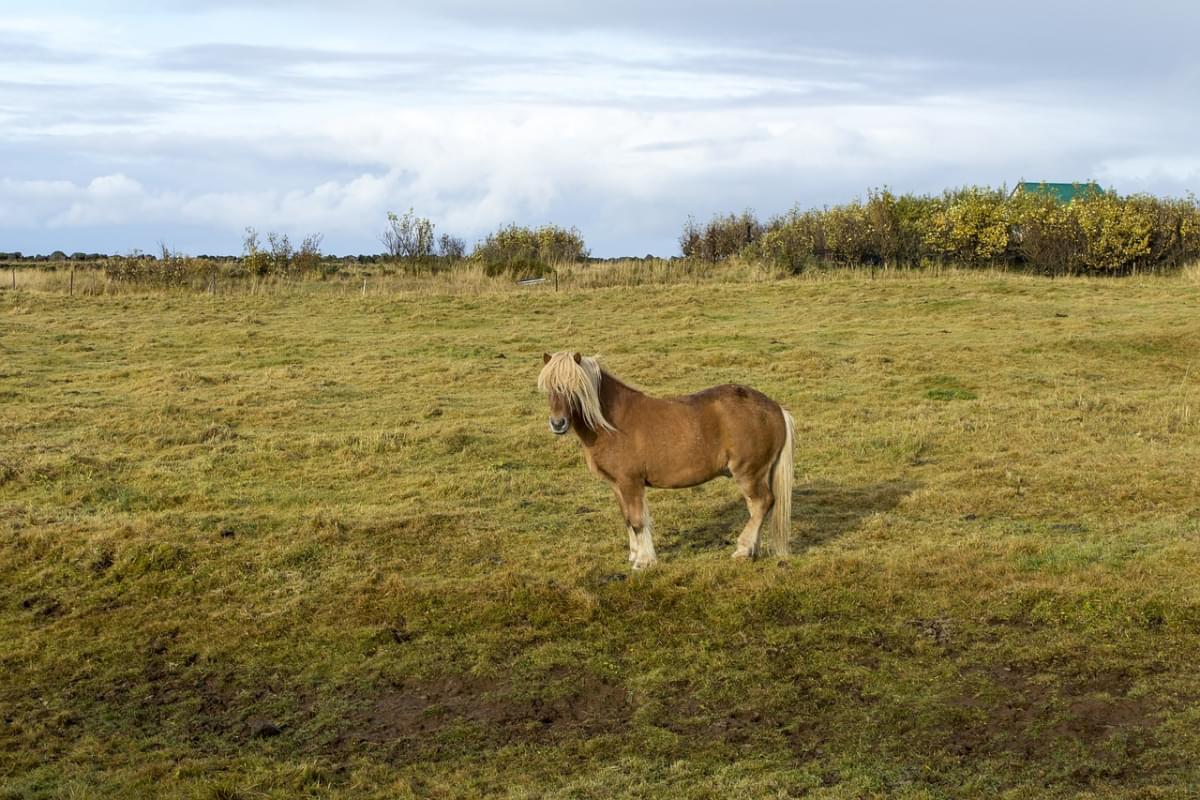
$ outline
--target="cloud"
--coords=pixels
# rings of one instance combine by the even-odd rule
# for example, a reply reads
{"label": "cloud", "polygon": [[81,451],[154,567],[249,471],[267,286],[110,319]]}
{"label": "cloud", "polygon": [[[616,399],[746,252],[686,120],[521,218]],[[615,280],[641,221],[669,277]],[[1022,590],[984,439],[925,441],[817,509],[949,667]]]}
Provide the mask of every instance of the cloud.
{"label": "cloud", "polygon": [[1125,192],[1146,191],[1182,195],[1200,189],[1200,154],[1147,154],[1103,160],[1097,170],[1096,177],[1106,184],[1123,186]]}
{"label": "cloud", "polygon": [[[183,153],[155,152],[164,140],[150,138],[140,146],[145,157],[161,156],[167,163],[148,180],[114,172],[85,183],[5,180],[0,216],[5,227],[68,227],[158,222],[166,228],[178,221],[236,232],[248,225],[297,233],[322,231],[332,243],[357,238],[360,248],[372,244],[387,211],[414,207],[449,231],[474,238],[507,221],[578,223],[588,232],[588,220],[599,219],[601,209],[625,208],[630,218],[645,218],[652,208],[668,209],[676,221],[656,238],[656,246],[672,242],[676,225],[689,213],[703,215],[752,203],[765,212],[781,211],[794,201],[821,203],[830,187],[851,180],[840,200],[886,181],[911,186],[920,170],[950,176],[970,165],[981,181],[1017,180],[1005,167],[1018,154],[1031,164],[1062,163],[1081,147],[1080,137],[1046,137],[1032,123],[1049,122],[1061,130],[1088,129],[1086,152],[1103,152],[1108,132],[1086,115],[1064,111],[1047,118],[1042,111],[944,100],[907,106],[841,105],[782,114],[773,109],[752,109],[735,116],[711,110],[652,116],[629,110],[601,108],[398,109],[365,120],[350,116],[318,123],[275,156],[284,168],[307,158],[336,159],[374,165],[371,169],[337,180],[320,180],[318,169],[308,185],[273,186],[268,172],[242,188],[199,183],[189,188],[171,188],[171,158],[203,155],[216,161],[263,162],[260,143],[225,139],[206,152],[194,142],[184,142]],[[617,231],[620,221],[605,213],[602,229]]]}
{"label": "cloud", "polygon": [[55,63],[82,63],[94,60],[87,54],[60,50],[13,35],[0,32],[0,64]]}
{"label": "cloud", "polygon": [[[766,215],[791,206],[841,202],[885,182],[902,191],[935,191],[962,183],[1099,178],[1119,188],[1182,191],[1200,180],[1193,132],[1200,117],[1192,102],[1200,60],[1181,40],[1200,10],[1151,0],[1137,15],[1102,3],[1036,4],[1019,0],[1000,10],[944,4],[922,10],[878,1],[847,7],[752,2],[737,9],[706,0],[688,6],[619,0],[607,5],[515,1],[504,5],[448,0],[436,10],[369,0],[349,0],[335,10],[323,3],[122,3],[0,22],[0,43],[7,81],[0,83],[0,234],[21,249],[53,249],[66,236],[186,238],[202,250],[229,246],[246,225],[298,234],[321,230],[330,248],[372,251],[386,212],[414,207],[445,230],[473,239],[506,222],[578,224],[597,253],[671,251],[682,219],[751,205]],[[1124,58],[1106,57],[1119,39]],[[1157,45],[1136,44],[1154,29]]]}
{"label": "cloud", "polygon": [[155,207],[161,205],[161,199],[147,192],[142,185],[122,174],[98,176],[84,185],[62,180],[57,181],[0,179],[0,218],[7,227],[68,227],[104,224],[122,224],[154,211]]}

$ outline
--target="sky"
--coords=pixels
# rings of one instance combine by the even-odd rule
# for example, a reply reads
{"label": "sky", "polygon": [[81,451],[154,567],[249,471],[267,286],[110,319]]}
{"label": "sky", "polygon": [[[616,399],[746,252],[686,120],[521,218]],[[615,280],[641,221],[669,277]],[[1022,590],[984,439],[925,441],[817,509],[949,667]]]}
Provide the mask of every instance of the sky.
{"label": "sky", "polygon": [[1118,191],[1181,196],[1200,188],[1200,4],[1192,2],[880,2],[554,2],[443,0],[436,4],[372,0],[0,2],[0,252],[154,252],[160,243],[189,254],[241,252],[244,228],[323,237],[326,253],[379,253],[387,212],[410,209],[470,243],[508,223],[577,226],[596,256],[678,254],[678,233],[687,218],[751,209],[762,216],[853,200],[874,186],[925,194],[968,184],[1011,185],[1020,180],[1097,181]]}

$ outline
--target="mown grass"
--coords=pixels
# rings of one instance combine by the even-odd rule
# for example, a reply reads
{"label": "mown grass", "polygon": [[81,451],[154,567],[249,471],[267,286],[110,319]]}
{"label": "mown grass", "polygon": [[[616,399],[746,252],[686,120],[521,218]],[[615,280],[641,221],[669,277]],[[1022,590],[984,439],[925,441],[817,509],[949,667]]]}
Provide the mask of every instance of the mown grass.
{"label": "mown grass", "polygon": [[[304,292],[205,296],[169,292],[80,297],[22,291],[0,295],[0,797],[821,797],[1189,797],[1200,780],[1200,671],[1200,427],[1199,286],[1192,277],[1130,281],[1056,280],[981,274],[594,289],[497,291],[487,294]],[[729,482],[651,495],[661,565],[646,574],[629,575],[616,503],[583,466],[575,444],[551,437],[534,383],[543,350],[600,352],[615,372],[662,394],[728,381],[752,383],[794,411],[798,436],[793,559],[739,564],[728,557],[745,511]]]}

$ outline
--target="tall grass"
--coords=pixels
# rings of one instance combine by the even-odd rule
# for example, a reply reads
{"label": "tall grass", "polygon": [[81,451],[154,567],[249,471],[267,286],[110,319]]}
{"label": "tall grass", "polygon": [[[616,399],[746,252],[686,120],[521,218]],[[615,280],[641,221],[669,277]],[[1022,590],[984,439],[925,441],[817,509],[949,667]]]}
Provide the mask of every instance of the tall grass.
{"label": "tall grass", "polygon": [[1200,262],[1196,262],[1185,266],[1181,271],[1181,276],[1185,281],[1194,285],[1200,285]]}
{"label": "tall grass", "polygon": [[[548,265],[541,283],[521,283],[510,274],[498,273],[482,262],[462,261],[453,267],[427,273],[393,269],[383,265],[346,265],[334,272],[328,271],[260,275],[197,259],[194,274],[169,282],[117,279],[99,263],[67,268],[22,267],[15,270],[15,288],[24,291],[85,296],[120,295],[149,293],[239,295],[353,295],[370,296],[405,294],[481,295],[503,293],[539,293],[580,289],[721,284],[757,284],[783,280],[811,282],[852,281],[864,276],[879,281],[918,275],[948,279],[967,274],[1019,277],[1002,264],[982,269],[955,263],[930,262],[918,268],[893,265],[810,263],[806,269],[796,273],[773,261],[748,255],[713,261],[698,259],[633,259],[598,262],[568,262]],[[1200,262],[1192,262],[1176,272],[1154,272],[1120,276],[1121,281],[1174,280],[1190,285],[1200,284]],[[13,271],[0,271],[0,292],[13,287]],[[1112,275],[1096,273],[1079,276],[1084,279],[1108,280]],[[1028,277],[1037,280],[1040,274],[1030,272]]]}

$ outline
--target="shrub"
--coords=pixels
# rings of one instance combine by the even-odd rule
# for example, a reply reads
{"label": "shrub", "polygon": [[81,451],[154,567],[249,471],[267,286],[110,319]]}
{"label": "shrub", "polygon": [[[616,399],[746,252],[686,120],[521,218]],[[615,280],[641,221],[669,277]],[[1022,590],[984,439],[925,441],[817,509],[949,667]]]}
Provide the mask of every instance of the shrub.
{"label": "shrub", "polygon": [[1063,273],[1072,274],[1080,270],[1085,243],[1071,205],[1063,205],[1047,195],[1024,193],[1009,200],[1010,234],[1014,255],[1028,265],[1046,274]]}
{"label": "shrub", "polygon": [[718,216],[702,227],[689,217],[678,242],[685,257],[717,262],[745,252],[792,273],[826,261],[850,265],[882,263],[891,266],[918,266],[927,262],[949,262],[968,267],[1021,266],[1049,274],[1086,272],[1108,274],[1179,267],[1200,258],[1200,208],[1195,197],[1165,199],[1144,195],[1123,197],[1110,193],[1090,193],[1065,204],[1050,195],[1034,192],[1008,196],[1004,189],[967,187],[938,195],[896,195],[886,188],[869,191],[867,201],[805,211],[796,208],[759,226],[750,214]]}
{"label": "shrub", "polygon": [[940,202],[929,203],[926,210],[924,243],[929,256],[941,260],[976,266],[993,265],[1007,254],[1010,243],[1009,220],[1003,191],[976,187],[968,187],[955,191],[946,193]]}
{"label": "shrub", "polygon": [[1148,264],[1152,268],[1177,268],[1200,258],[1200,208],[1195,197],[1190,195],[1186,198],[1167,200],[1141,195],[1131,197],[1128,201],[1152,218]]}
{"label": "shrub", "polygon": [[1153,208],[1147,204],[1122,200],[1112,195],[1101,195],[1072,203],[1071,208],[1082,235],[1081,263],[1086,269],[1109,272],[1135,268],[1146,262],[1151,252],[1151,236],[1154,226]]}
{"label": "shrub", "polygon": [[286,233],[267,232],[267,248],[261,246],[258,230],[247,226],[243,238],[243,253],[240,261],[247,273],[261,277],[271,275],[281,277],[292,277],[305,272],[322,271],[322,256],[320,248],[324,236],[319,233],[310,234],[304,238],[299,249],[295,249]]}
{"label": "shrub", "polygon": [[489,276],[504,274],[516,276],[533,276],[545,274],[560,265],[570,264],[586,259],[589,252],[579,231],[573,227],[568,229],[550,224],[535,228],[525,227],[511,224],[489,235],[475,246],[470,259],[482,265]]}
{"label": "shrub", "polygon": [[267,235],[269,250],[269,258],[270,270],[273,274],[287,276],[292,272],[294,250],[287,235],[269,231]]}
{"label": "shrub", "polygon": [[827,249],[825,241],[824,221],[820,211],[802,212],[796,207],[785,215],[771,219],[757,244],[755,255],[766,260],[776,267],[795,273],[801,271],[825,256]]}
{"label": "shrub", "polygon": [[[304,238],[299,249],[295,253],[293,257],[293,266],[297,272],[318,272],[327,273],[331,271],[325,268],[329,266],[324,262],[321,252],[321,244],[324,236],[319,233],[309,234]],[[337,270],[336,264],[332,268],[332,272]]]}
{"label": "shrub", "polygon": [[160,243],[160,256],[141,254],[107,259],[104,263],[104,274],[112,281],[165,288],[185,286],[208,280],[217,268],[211,261],[193,258],[171,249],[165,244]]}
{"label": "shrub", "polygon": [[738,215],[715,216],[705,225],[701,227],[690,216],[679,239],[682,254],[686,257],[712,261],[722,260],[740,254],[759,240],[765,229],[752,212],[747,210]]}
{"label": "shrub", "polygon": [[[445,233],[435,238],[436,225],[430,220],[419,216],[411,208],[402,215],[388,212],[388,226],[380,238],[386,249],[384,259],[402,266],[406,271],[415,272],[426,270],[433,272],[463,259],[467,253],[464,239]],[[360,264],[366,259],[375,264],[376,257],[360,256]]]}
{"label": "shrub", "polygon": [[828,256],[841,263],[852,264],[877,263],[880,259],[875,235],[870,226],[866,209],[861,203],[855,201],[849,204],[826,209],[823,214],[823,225]]}

